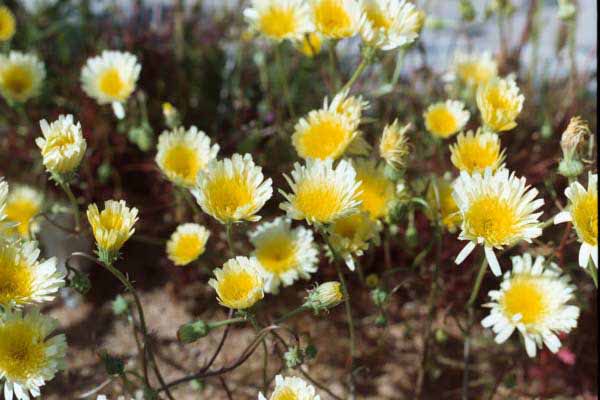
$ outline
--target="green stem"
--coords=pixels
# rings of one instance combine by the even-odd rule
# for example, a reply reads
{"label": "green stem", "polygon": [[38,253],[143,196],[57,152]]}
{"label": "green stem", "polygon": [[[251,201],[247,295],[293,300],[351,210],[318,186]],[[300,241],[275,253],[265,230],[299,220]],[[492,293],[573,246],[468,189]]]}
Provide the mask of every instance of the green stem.
{"label": "green stem", "polygon": [[246,319],[242,317],[237,317],[239,318],[234,318],[213,322],[211,322],[208,324],[211,330],[214,329],[231,324],[240,323],[246,322]]}
{"label": "green stem", "polygon": [[303,312],[308,310],[309,309],[307,306],[303,305],[285,314],[281,317],[275,320],[274,323],[276,325],[280,324],[290,318]]}
{"label": "green stem", "polygon": [[[267,393],[268,389],[268,383],[268,350],[265,337],[261,338],[261,342],[263,349],[263,363],[262,367],[263,387],[263,392]],[[249,319],[254,328],[256,332],[259,332],[261,329],[254,315],[249,313]]]}
{"label": "green stem", "polygon": [[595,266],[590,263],[586,269],[587,273],[588,272],[592,279],[597,290],[598,287],[598,284],[597,271]]}
{"label": "green stem", "polygon": [[78,202],[71,189],[69,183],[62,181],[64,180],[58,180],[59,184],[67,196],[71,205],[72,211],[75,221],[75,228],[78,233],[80,230],[80,219]]}
{"label": "green stem", "polygon": [[337,57],[335,52],[335,48],[338,40],[331,40],[328,46],[329,61],[330,67],[330,74],[334,92],[336,92],[339,85],[339,75],[337,67],[336,59]]}
{"label": "green stem", "polygon": [[281,45],[275,46],[275,52],[276,64],[278,71],[278,77],[280,86],[282,90],[283,94],[288,110],[289,115],[293,120],[295,117],[295,112],[292,100],[289,89],[286,75],[281,53]]}
{"label": "green stem", "polygon": [[231,253],[234,258],[237,254],[237,253],[234,246],[233,239],[233,223],[230,222],[226,224],[226,234],[228,246]]}
{"label": "green stem", "polygon": [[347,83],[344,86],[340,92],[349,91],[352,87],[356,81],[362,74],[368,65],[370,65],[373,59],[374,53],[374,49],[368,46],[364,51],[362,60]]}

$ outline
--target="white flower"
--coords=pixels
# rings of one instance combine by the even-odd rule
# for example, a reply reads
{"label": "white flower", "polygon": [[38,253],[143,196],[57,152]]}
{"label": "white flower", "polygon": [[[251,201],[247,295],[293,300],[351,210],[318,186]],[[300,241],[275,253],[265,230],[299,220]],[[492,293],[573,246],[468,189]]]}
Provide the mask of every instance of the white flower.
{"label": "white flower", "polygon": [[181,127],[175,129],[171,131],[166,131],[161,134],[158,140],[156,160],[159,167],[168,179],[177,184],[187,188],[193,187],[196,183],[198,173],[203,170],[207,166],[209,162],[215,159],[219,150],[218,144],[211,145],[210,139],[203,131],[199,131],[194,125],[187,130]]}
{"label": "white flower", "polygon": [[31,396],[40,397],[40,388],[48,381],[54,378],[57,371],[64,368],[64,359],[67,346],[64,334],[49,337],[58,324],[55,319],[41,315],[37,309],[25,314],[18,310],[14,311],[6,310],[0,322],[0,377],[3,381],[4,400],[12,400],[14,396],[19,400],[29,400]]}
{"label": "white flower", "polygon": [[18,307],[31,304],[52,301],[57,292],[64,284],[64,275],[57,270],[56,258],[50,258],[41,262],[38,259],[40,252],[35,242],[15,242],[0,244],[0,305],[5,307],[10,306]]}
{"label": "white flower", "polygon": [[206,168],[199,173],[196,188],[192,192],[203,211],[210,215],[222,223],[238,222],[242,220],[257,221],[261,218],[256,214],[272,196],[272,179],[264,179],[261,167],[255,164],[250,154],[241,155],[235,154],[230,158],[211,161]]}
{"label": "white flower", "polygon": [[356,210],[360,202],[357,197],[359,193],[358,188],[361,183],[356,181],[356,173],[350,162],[342,159],[334,169],[332,159],[320,160],[307,159],[306,165],[294,164],[294,169],[291,174],[291,178],[286,175],[285,177],[293,193],[287,193],[280,191],[287,201],[279,205],[291,219],[304,219],[310,224],[316,223],[325,224],[330,223],[341,217],[349,214]]}
{"label": "white flower", "polygon": [[493,172],[488,167],[483,174],[476,172],[471,176],[463,170],[453,186],[453,195],[462,218],[460,239],[469,241],[457,257],[455,263],[460,264],[470,254],[477,244],[483,245],[486,257],[492,271],[497,276],[501,275],[501,269],[493,249],[512,245],[522,240],[529,242],[534,238],[540,236],[542,232],[541,225],[538,219],[542,212],[534,212],[544,204],[544,199],[535,199],[538,193],[537,189],[531,189],[526,183],[525,178],[518,178],[505,169]]}
{"label": "white flower", "polygon": [[313,30],[313,26],[310,17],[309,9],[306,3],[302,0],[252,0],[251,8],[244,9],[244,15],[254,30],[275,41],[281,41],[286,39],[295,40],[301,40],[305,34]]}
{"label": "white flower", "polygon": [[555,354],[561,346],[557,333],[567,333],[576,326],[580,308],[566,304],[573,299],[575,287],[570,284],[569,277],[565,275],[561,275],[561,271],[556,264],[552,263],[544,268],[544,258],[540,256],[533,261],[531,255],[526,253],[522,256],[512,257],[513,270],[505,273],[499,290],[493,290],[488,293],[493,302],[483,305],[491,309],[490,314],[482,320],[482,325],[487,328],[491,327],[496,335],[495,339],[497,343],[502,343],[508,339],[516,328],[524,338],[527,354],[533,358],[536,354],[536,349],[544,344]]}
{"label": "white flower", "polygon": [[579,265],[584,268],[588,267],[590,257],[595,267],[598,269],[598,175],[589,173],[587,190],[578,182],[573,182],[565,191],[565,195],[570,201],[567,210],[556,215],[554,219],[554,224],[570,221],[573,223],[581,245],[579,253]]}
{"label": "white flower", "polygon": [[424,14],[411,3],[404,0],[362,0],[362,6],[364,13],[363,23],[361,29],[361,35],[365,42],[385,50],[391,50],[411,43],[416,40],[424,22]]}
{"label": "white flower", "polygon": [[112,104],[116,116],[120,119],[124,117],[124,109],[122,105],[134,91],[141,69],[136,56],[128,52],[112,51],[104,50],[101,55],[88,59],[81,73],[81,80],[83,88],[87,95],[93,98],[101,105],[108,104]]}
{"label": "white flower", "polygon": [[16,51],[10,51],[9,55],[0,54],[0,94],[9,101],[18,102],[22,103],[35,96],[39,93],[46,74],[44,63],[40,61],[36,55],[23,53]]}
{"label": "white flower", "polygon": [[[281,375],[277,375],[275,379],[275,388],[269,400],[320,400],[320,396],[316,394],[314,387],[310,385],[300,378],[296,377],[284,377]],[[267,400],[265,396],[261,393],[259,393],[258,400]]]}
{"label": "white flower", "polygon": [[317,272],[318,251],[314,243],[312,231],[300,226],[291,230],[291,220],[279,216],[273,221],[261,224],[254,231],[249,234],[249,238],[255,249],[252,254],[257,260],[262,270],[265,281],[265,292],[277,294],[280,285],[289,286],[299,278],[309,279],[311,273]]}
{"label": "white flower", "polygon": [[64,174],[73,172],[79,165],[85,154],[87,146],[86,140],[83,137],[80,122],[75,123],[74,119],[72,115],[60,115],[57,120],[49,124],[45,119],[40,121],[40,125],[43,136],[36,139],[36,145],[40,148],[43,159],[43,163],[49,172],[59,174]]}

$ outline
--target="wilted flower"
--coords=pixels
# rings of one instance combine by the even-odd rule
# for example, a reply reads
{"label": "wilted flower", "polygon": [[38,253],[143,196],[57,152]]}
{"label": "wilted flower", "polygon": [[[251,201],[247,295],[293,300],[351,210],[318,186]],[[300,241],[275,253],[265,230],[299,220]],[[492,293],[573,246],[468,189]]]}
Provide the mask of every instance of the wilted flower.
{"label": "wilted flower", "polygon": [[40,125],[43,136],[36,139],[36,144],[41,150],[44,165],[49,172],[53,174],[59,175],[71,174],[78,168],[85,154],[87,146],[86,140],[83,137],[80,122],[75,123],[74,119],[72,115],[60,115],[57,120],[49,124],[46,120],[41,120]]}
{"label": "wilted flower", "polygon": [[367,212],[356,212],[336,219],[328,228],[330,236],[330,243],[336,253],[343,258],[349,269],[353,271],[355,269],[354,256],[361,256],[371,243],[379,244],[379,232],[381,228],[377,221],[373,220]]}
{"label": "wilted flower", "polygon": [[395,202],[396,187],[394,183],[386,176],[384,166],[378,164],[373,160],[368,160],[360,159],[353,162],[353,166],[356,172],[356,180],[360,183],[358,189],[359,193],[357,197],[361,203],[359,208],[369,214],[372,219],[387,218]]}
{"label": "wilted flower", "polygon": [[29,238],[31,232],[36,232],[38,228],[33,219],[41,211],[43,204],[43,194],[39,191],[29,186],[21,185],[15,185],[10,191],[6,201],[5,212],[7,220],[16,224],[15,229],[21,238]]}
{"label": "wilted flower", "polygon": [[452,164],[460,171],[465,171],[469,173],[478,172],[482,173],[486,168],[490,168],[492,172],[503,167],[503,163],[505,156],[504,150],[501,150],[501,144],[498,135],[492,132],[485,132],[480,129],[479,128],[475,134],[470,130],[466,134],[460,133],[455,144],[450,145],[451,159]]}
{"label": "wilted flower", "polygon": [[362,0],[362,7],[365,15],[361,30],[361,34],[365,42],[384,50],[392,50],[399,47],[407,45],[415,41],[424,23],[425,16],[423,12],[415,7],[415,5],[405,0]]}
{"label": "wilted flower", "polygon": [[64,277],[57,269],[56,258],[51,258],[41,262],[38,259],[40,251],[34,242],[17,242],[0,244],[0,304],[5,308],[12,306],[16,307],[53,300],[58,289],[64,285]]}
{"label": "wilted flower", "polygon": [[462,129],[468,121],[470,116],[470,112],[464,109],[464,103],[454,100],[448,100],[444,102],[440,102],[430,105],[423,115],[425,122],[426,129],[435,136],[442,138],[447,138],[453,135]]}
{"label": "wilted flower", "polygon": [[8,41],[14,36],[16,29],[16,21],[13,13],[8,7],[4,6],[0,6],[0,42]]}
{"label": "wilted flower", "polygon": [[560,163],[558,169],[559,173],[569,178],[575,178],[583,172],[584,168],[583,164],[579,158],[579,150],[584,144],[588,135],[590,135],[590,131],[586,122],[580,117],[572,117],[561,137],[561,142],[560,142],[563,154],[563,158]]}
{"label": "wilted flower", "polygon": [[514,78],[510,77],[505,79],[496,78],[491,80],[478,88],[476,98],[479,111],[483,122],[487,128],[495,132],[500,132],[510,130],[517,125],[515,121],[521,111],[523,106],[524,98],[515,82]]}
{"label": "wilted flower", "polygon": [[250,154],[241,155],[235,154],[230,158],[211,161],[206,168],[199,173],[196,187],[192,191],[202,210],[224,224],[242,221],[257,221],[261,218],[256,214],[272,196],[272,182],[270,178],[265,180],[260,166],[255,165]]}
{"label": "wilted flower", "polygon": [[256,259],[238,256],[227,261],[222,268],[218,268],[214,270],[215,278],[209,279],[209,285],[215,289],[217,293],[219,303],[228,308],[241,310],[249,308],[264,297],[264,281],[260,272],[260,268]]}
{"label": "wilted flower", "polygon": [[280,285],[289,286],[299,278],[309,279],[311,274],[317,271],[318,252],[313,239],[312,231],[300,226],[291,230],[291,220],[280,217],[272,221],[261,224],[249,235],[250,240],[254,247],[253,255],[257,260],[265,280],[265,293],[278,293]]}
{"label": "wilted flower", "polygon": [[327,38],[338,39],[342,39],[356,35],[360,31],[362,11],[357,0],[309,0],[309,5],[313,23],[317,31]]}
{"label": "wilted flower", "polygon": [[303,0],[252,0],[251,8],[244,9],[244,15],[253,29],[268,38],[277,41],[281,41],[286,39],[295,40],[301,39],[304,34],[309,32],[313,29],[308,6]]}
{"label": "wilted flower", "polygon": [[210,139],[203,131],[199,131],[194,125],[187,129],[180,127],[176,128],[171,131],[165,131],[159,136],[157,148],[156,162],[161,170],[169,180],[176,184],[186,188],[191,188],[195,186],[199,172],[205,169],[209,162],[215,159],[219,150],[219,144],[211,144]]}
{"label": "wilted flower", "polygon": [[581,245],[579,253],[579,265],[584,268],[588,267],[590,256],[595,267],[598,269],[598,175],[590,173],[588,176],[588,185],[587,190],[578,182],[572,182],[565,191],[565,195],[570,201],[567,210],[560,213],[553,219],[555,224],[569,221],[573,223]]}
{"label": "wilted flower", "polygon": [[104,209],[101,213],[96,204],[90,204],[87,210],[87,217],[97,244],[99,256],[101,261],[106,264],[111,264],[116,258],[120,249],[124,244],[133,234],[135,230],[133,227],[138,219],[138,211],[135,207],[129,208],[124,201],[109,200],[104,203]]}
{"label": "wilted flower", "polygon": [[502,169],[494,173],[488,167],[483,174],[476,172],[471,175],[463,171],[460,176],[455,182],[453,196],[460,211],[462,221],[459,239],[469,241],[456,258],[456,263],[460,265],[478,244],[483,244],[486,258],[493,273],[497,276],[501,276],[501,269],[493,249],[512,245],[522,240],[528,241],[541,235],[542,230],[539,218],[542,212],[536,212],[544,203],[544,199],[536,199],[538,191],[527,186],[525,178],[518,178],[506,169]]}
{"label": "wilted flower", "polygon": [[81,80],[83,88],[87,95],[95,99],[100,105],[111,104],[115,115],[120,119],[124,117],[125,113],[123,105],[134,91],[141,69],[136,56],[128,52],[112,51],[104,50],[101,55],[88,59],[81,73]]}
{"label": "wilted flower", "polygon": [[166,245],[168,258],[177,266],[183,266],[188,264],[195,260],[204,253],[206,244],[211,233],[204,227],[195,223],[186,223],[178,226],[171,236]]}
{"label": "wilted flower", "polygon": [[381,158],[384,159],[387,164],[397,169],[401,168],[405,162],[405,158],[408,153],[408,142],[406,133],[411,127],[410,123],[402,127],[401,128],[397,119],[390,125],[386,125],[379,143],[379,153]]}
{"label": "wilted flower", "polygon": [[486,83],[497,76],[497,64],[489,52],[465,54],[460,52],[455,55],[453,63],[453,72],[458,79],[468,87],[476,87]]}
{"label": "wilted flower", "polygon": [[[281,375],[277,375],[275,379],[275,388],[269,400],[320,400],[320,396],[316,394],[314,387],[310,385],[300,378],[294,377],[284,377]],[[259,393],[258,400],[267,400],[267,398],[261,393]]]}
{"label": "wilted flower", "polygon": [[482,320],[482,326],[491,327],[496,335],[496,343],[502,343],[508,339],[516,329],[520,332],[524,339],[527,354],[531,357],[535,357],[537,347],[541,348],[544,344],[551,352],[556,353],[559,349],[561,344],[557,334],[567,333],[576,326],[579,315],[579,308],[573,305],[568,305],[574,298],[575,287],[570,284],[569,277],[561,274],[561,270],[553,263],[545,267],[543,257],[537,257],[534,262],[531,255],[527,253],[522,256],[512,257],[513,270],[505,273],[499,290],[493,290],[488,293],[492,301],[484,306],[491,308],[490,315]]}
{"label": "wilted flower", "polygon": [[316,223],[323,224],[331,223],[336,219],[354,212],[360,203],[357,197],[359,195],[358,188],[360,183],[356,181],[356,172],[350,163],[342,159],[334,169],[332,159],[320,160],[308,159],[305,166],[295,162],[291,177],[285,177],[293,193],[279,192],[285,197],[286,202],[280,204],[280,208],[287,212],[288,216],[293,219],[304,219],[310,224]]}
{"label": "wilted flower", "polygon": [[5,400],[12,400],[14,395],[18,400],[29,400],[31,396],[40,397],[40,387],[53,378],[58,370],[64,369],[64,360],[67,347],[65,335],[61,334],[49,337],[58,324],[55,319],[41,315],[37,309],[24,314],[20,311],[5,310],[0,322],[0,375],[4,381],[3,391]]}
{"label": "wilted flower", "polygon": [[46,74],[45,66],[36,55],[22,53],[18,51],[10,51],[9,55],[0,54],[0,92],[5,99],[10,102],[20,102],[22,103],[35,96],[39,93]]}

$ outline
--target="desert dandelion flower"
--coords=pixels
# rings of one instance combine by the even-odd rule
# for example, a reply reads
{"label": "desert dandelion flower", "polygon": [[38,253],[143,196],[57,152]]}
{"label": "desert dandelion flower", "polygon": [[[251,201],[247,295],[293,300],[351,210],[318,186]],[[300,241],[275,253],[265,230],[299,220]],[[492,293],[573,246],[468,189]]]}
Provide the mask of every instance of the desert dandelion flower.
{"label": "desert dandelion flower", "polygon": [[38,258],[40,253],[34,242],[16,242],[0,244],[0,303],[3,307],[14,306],[18,307],[53,300],[59,288],[64,285],[64,276],[57,270],[56,259],[52,258],[40,262]]}
{"label": "desert dandelion flower", "polygon": [[368,248],[371,242],[379,244],[379,237],[380,225],[370,217],[369,213],[363,212],[356,212],[339,218],[329,226],[330,243],[337,254],[343,258],[349,269],[353,271],[355,267],[353,256],[361,256]]}
{"label": "desert dandelion flower", "polygon": [[479,86],[476,96],[477,105],[480,112],[483,123],[489,129],[495,132],[500,132],[513,129],[517,124],[515,121],[523,108],[524,98],[515,82],[514,78],[510,77],[505,79],[495,78],[483,85]]}
{"label": "desert dandelion flower", "polygon": [[206,168],[209,162],[215,159],[220,147],[216,144],[211,145],[210,139],[203,131],[199,131],[194,125],[187,130],[181,127],[175,129],[171,131],[166,131],[161,134],[158,141],[157,150],[156,161],[159,167],[166,177],[176,184],[186,188],[192,188],[196,183],[197,177],[199,172]]}
{"label": "desert dandelion flower", "polygon": [[588,267],[590,256],[595,267],[598,268],[598,191],[597,187],[598,181],[598,175],[589,173],[588,178],[588,185],[587,190],[578,182],[573,182],[565,191],[565,195],[569,200],[569,204],[566,211],[557,214],[554,220],[554,224],[570,221],[573,223],[581,245],[579,253],[579,265],[584,268]]}
{"label": "desert dandelion flower", "polygon": [[493,249],[515,244],[522,240],[528,241],[541,235],[542,229],[538,218],[543,212],[536,212],[544,203],[544,199],[536,199],[538,191],[527,186],[525,178],[518,178],[505,168],[494,173],[488,167],[483,174],[475,173],[471,175],[463,171],[460,176],[455,182],[453,196],[460,211],[462,221],[459,239],[469,241],[456,258],[456,264],[461,264],[478,243],[484,246],[486,258],[494,275],[501,276],[501,269]]}
{"label": "desert dandelion flower", "polygon": [[353,165],[356,172],[356,178],[360,183],[358,190],[360,193],[357,197],[361,203],[359,207],[361,210],[365,211],[374,219],[379,219],[387,217],[396,199],[396,188],[394,183],[386,176],[383,164],[378,165],[374,160],[360,160],[353,161]]}
{"label": "desert dandelion flower", "polygon": [[29,400],[30,396],[35,397],[40,397],[40,387],[55,376],[56,372],[64,368],[64,360],[67,347],[65,334],[50,336],[58,324],[57,320],[44,316],[36,310],[24,314],[20,311],[7,311],[0,322],[0,377],[3,381],[4,400],[12,400],[13,396],[20,400]]}
{"label": "desert dandelion flower", "polygon": [[254,247],[253,255],[257,260],[265,280],[265,293],[278,293],[280,285],[289,286],[299,278],[309,279],[311,274],[317,271],[318,251],[314,243],[312,231],[303,227],[291,228],[291,220],[279,216],[273,221],[261,224],[249,236],[250,240]]}
{"label": "desert dandelion flower", "polygon": [[348,38],[357,34],[360,30],[362,14],[358,1],[354,0],[309,0],[309,5],[314,25],[317,31],[327,38],[338,39]]}
{"label": "desert dandelion flower", "polygon": [[79,122],[75,123],[74,119],[72,115],[60,115],[57,120],[49,124],[46,120],[41,120],[40,125],[43,136],[36,139],[36,144],[41,150],[44,165],[49,172],[53,174],[62,175],[73,173],[79,166],[85,154],[87,144],[82,134],[81,126]]}
{"label": "desert dandelion flower", "polygon": [[533,261],[530,253],[511,258],[513,266],[512,271],[506,272],[499,289],[490,291],[489,296],[493,302],[484,305],[491,309],[489,316],[482,320],[482,325],[487,328],[491,327],[496,335],[495,339],[497,343],[504,343],[516,329],[523,336],[527,353],[531,357],[535,357],[537,349],[545,345],[551,352],[556,353],[559,349],[561,344],[557,334],[570,332],[576,326],[580,308],[566,303],[573,300],[575,287],[571,285],[568,276],[561,275],[561,271],[556,264],[552,263],[548,266],[544,267],[544,258],[540,256]]}
{"label": "desert dandelion flower", "polygon": [[291,177],[285,177],[293,193],[280,192],[287,201],[279,205],[291,219],[304,219],[310,224],[328,224],[343,216],[355,211],[360,203],[358,199],[358,189],[360,182],[356,182],[356,172],[350,163],[344,160],[340,161],[334,169],[332,159],[320,160],[309,159],[304,166],[295,162]]}
{"label": "desert dandelion flower", "polygon": [[197,185],[192,191],[202,210],[222,223],[227,224],[244,220],[251,221],[257,221],[261,218],[256,214],[272,196],[272,182],[270,178],[265,180],[262,172],[262,168],[254,163],[250,154],[241,155],[235,154],[230,158],[219,160],[213,160],[198,176]]}
{"label": "desert dandelion flower", "polygon": [[363,111],[369,107],[369,102],[364,100],[361,96],[350,96],[347,90],[343,90],[334,96],[330,103],[329,103],[327,98],[324,99],[322,110],[329,110],[330,112],[334,112],[347,118],[351,125],[356,129],[360,124]]}
{"label": "desert dandelion flower", "polygon": [[470,54],[458,52],[456,55],[453,62],[453,72],[456,77],[467,86],[472,87],[476,87],[486,83],[497,76],[497,64],[489,52],[484,52],[480,54],[474,53]]}
{"label": "desert dandelion flower", "polygon": [[464,103],[456,100],[446,100],[448,101],[431,104],[423,115],[425,123],[426,129],[433,135],[440,138],[447,138],[455,134],[463,128],[468,121],[470,116],[470,112],[464,109]]}
{"label": "desert dandelion flower", "polygon": [[298,40],[302,38],[304,34],[312,31],[312,25],[308,5],[302,0],[252,0],[251,8],[244,10],[244,16],[249,22],[253,30],[259,32],[267,38],[277,41],[281,41],[287,39],[294,40]]}
{"label": "desert dandelion flower", "polygon": [[100,212],[96,204],[90,204],[87,210],[87,217],[92,229],[93,234],[98,248],[98,254],[101,261],[106,264],[111,264],[118,256],[118,252],[124,244],[133,234],[135,230],[133,227],[138,219],[138,210],[134,207],[129,209],[124,200],[109,200],[104,203],[104,209]]}
{"label": "desert dandelion flower", "polygon": [[296,48],[303,54],[308,57],[314,57],[321,52],[323,41],[323,39],[319,33],[311,32],[304,35],[299,39],[294,42]]}
{"label": "desert dandelion flower", "polygon": [[396,169],[401,168],[405,163],[405,158],[408,153],[407,131],[412,127],[410,123],[402,127],[399,124],[398,120],[396,120],[390,125],[385,125],[379,144],[379,155],[386,163]]}
{"label": "desert dandelion flower", "polygon": [[5,99],[10,102],[18,102],[22,103],[35,96],[39,93],[46,74],[45,66],[36,55],[23,53],[16,51],[12,51],[7,55],[0,55],[0,92]]}
{"label": "desert dandelion flower", "polygon": [[[300,378],[296,377],[284,377],[281,375],[277,375],[275,379],[275,388],[268,400],[320,400],[320,396],[316,394],[314,387],[308,384]],[[261,393],[259,393],[258,400],[267,400],[267,398]]]}
{"label": "desert dandelion flower", "polygon": [[186,223],[178,226],[168,241],[166,246],[168,258],[177,266],[183,266],[188,264],[195,260],[204,253],[205,249],[210,233],[205,227],[195,223]]}
{"label": "desert dandelion flower", "polygon": [[33,219],[41,212],[43,205],[43,194],[39,191],[29,186],[23,185],[15,185],[11,190],[6,201],[5,213],[8,221],[16,224],[15,229],[21,238],[29,238],[30,232],[37,232],[38,226]]}
{"label": "desert dandelion flower", "polygon": [[435,221],[439,220],[448,231],[452,233],[460,226],[461,220],[461,216],[457,205],[452,195],[453,191],[452,184],[445,176],[430,183],[426,194],[426,198],[429,208],[427,214],[431,221]]}
{"label": "desert dandelion flower", "polygon": [[227,308],[240,310],[249,308],[264,297],[264,281],[260,271],[260,267],[256,259],[238,256],[227,261],[222,268],[216,268],[214,272],[215,278],[209,279],[209,285],[214,288],[217,293],[219,303]]}
{"label": "desert dandelion flower", "polygon": [[100,105],[111,104],[115,115],[121,120],[124,116],[125,112],[123,105],[135,89],[136,85],[141,69],[136,56],[128,52],[112,51],[105,50],[98,56],[88,59],[81,73],[81,80],[83,88],[87,95],[95,99]]}
{"label": "desert dandelion flower", "polygon": [[487,167],[495,171],[503,167],[503,162],[505,157],[504,150],[502,150],[500,140],[497,134],[490,132],[485,132],[480,129],[479,128],[475,134],[470,130],[466,134],[460,133],[457,137],[456,143],[450,146],[451,157],[451,161],[454,166],[461,171],[465,171],[471,174],[475,172],[483,172]]}
{"label": "desert dandelion flower", "polygon": [[423,25],[424,19],[424,14],[411,3],[404,0],[363,0],[362,5],[365,17],[361,29],[361,35],[364,41],[383,50],[392,50],[409,44],[415,41]]}
{"label": "desert dandelion flower", "polygon": [[14,36],[16,29],[16,23],[15,16],[9,8],[5,6],[0,6],[0,42],[8,41]]}

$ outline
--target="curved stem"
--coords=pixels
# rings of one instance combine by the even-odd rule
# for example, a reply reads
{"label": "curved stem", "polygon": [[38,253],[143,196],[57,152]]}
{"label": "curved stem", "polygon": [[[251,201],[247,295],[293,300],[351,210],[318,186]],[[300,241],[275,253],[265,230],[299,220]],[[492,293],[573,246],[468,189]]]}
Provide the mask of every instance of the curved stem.
{"label": "curved stem", "polygon": [[287,81],[285,70],[283,63],[281,52],[281,45],[277,45],[275,48],[275,52],[276,66],[278,70],[278,77],[280,86],[282,90],[283,94],[288,110],[289,115],[293,120],[295,117],[295,112]]}
{"label": "curved stem", "polygon": [[278,325],[279,324],[290,318],[303,312],[309,309],[309,308],[304,305],[301,306],[285,314],[281,317],[275,320],[274,324]]}
{"label": "curved stem", "polygon": [[368,46],[364,51],[362,60],[347,83],[343,87],[340,92],[349,91],[352,87],[356,81],[362,74],[368,65],[370,65],[373,59],[374,53],[374,49]]}
{"label": "curved stem", "polygon": [[71,205],[72,211],[75,221],[75,229],[78,233],[80,230],[80,221],[79,208],[77,200],[72,191],[69,184],[59,179],[59,184],[67,196]]}

